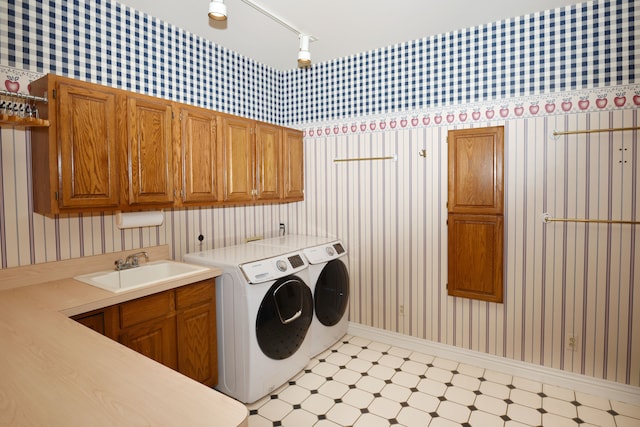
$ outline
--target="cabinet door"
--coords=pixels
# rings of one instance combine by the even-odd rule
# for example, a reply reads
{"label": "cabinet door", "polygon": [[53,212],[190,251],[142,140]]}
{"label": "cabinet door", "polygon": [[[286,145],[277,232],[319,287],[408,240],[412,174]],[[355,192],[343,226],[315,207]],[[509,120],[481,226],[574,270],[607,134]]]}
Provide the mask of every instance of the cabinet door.
{"label": "cabinet door", "polygon": [[173,202],[173,184],[174,180],[172,150],[172,104],[163,100],[146,97],[138,97],[131,95],[127,99],[127,144],[126,148],[128,171],[128,198],[129,204],[169,204]]}
{"label": "cabinet door", "polygon": [[448,256],[449,260],[448,275],[448,291],[449,295],[483,300],[493,302],[503,302],[503,217],[498,215],[449,214],[448,219]]}
{"label": "cabinet door", "polygon": [[283,140],[283,177],[284,190],[283,199],[291,201],[299,201],[304,200],[304,156],[303,135],[301,131],[285,129]]}
{"label": "cabinet door", "polygon": [[224,201],[231,202],[237,202],[250,201],[253,199],[254,187],[254,155],[255,149],[252,136],[253,122],[246,119],[224,116],[222,120],[222,132],[223,136],[222,155],[224,190]]}
{"label": "cabinet door", "polygon": [[55,103],[58,107],[57,127],[49,132],[57,132],[57,140],[59,149],[60,189],[57,199],[59,208],[113,208],[118,206],[119,202],[117,143],[116,96],[114,91],[97,86],[78,83],[60,82],[57,86]]}
{"label": "cabinet door", "polygon": [[282,176],[281,171],[282,159],[281,155],[282,145],[282,131],[280,127],[263,123],[257,123],[255,129],[256,138],[255,161],[255,198],[258,200],[276,200],[280,198],[282,193]]}
{"label": "cabinet door", "polygon": [[206,385],[213,386],[217,384],[217,353],[216,322],[215,281],[213,279],[182,287],[176,290],[177,325],[178,371],[189,377]]}
{"label": "cabinet door", "polygon": [[182,202],[187,203],[215,202],[220,200],[220,192],[217,175],[218,166],[217,161],[217,115],[211,111],[193,107],[183,107],[180,112],[181,132],[180,142],[181,164],[181,188]]}
{"label": "cabinet door", "polygon": [[504,127],[499,127],[476,128],[452,131],[449,133],[448,144],[449,185],[448,190],[448,213],[497,214],[503,214],[503,143]]}
{"label": "cabinet door", "polygon": [[176,345],[175,303],[173,291],[166,291],[122,303],[118,307],[118,320],[119,326],[118,341],[122,344],[175,370],[177,366]]}
{"label": "cabinet door", "polygon": [[178,356],[178,371],[191,378],[206,385],[213,386],[217,384],[217,352],[215,332],[216,328],[215,315],[215,303],[206,302],[178,312],[177,316]]}
{"label": "cabinet door", "polygon": [[173,369],[177,369],[176,328],[175,317],[167,317],[169,318],[160,319],[143,323],[121,330],[118,341],[122,344],[164,365]]}

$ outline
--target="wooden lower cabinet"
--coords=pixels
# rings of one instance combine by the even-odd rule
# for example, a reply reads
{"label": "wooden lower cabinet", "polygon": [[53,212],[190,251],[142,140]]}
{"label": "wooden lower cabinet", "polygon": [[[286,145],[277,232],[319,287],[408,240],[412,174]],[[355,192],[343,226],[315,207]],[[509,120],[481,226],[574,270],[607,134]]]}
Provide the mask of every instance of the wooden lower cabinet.
{"label": "wooden lower cabinet", "polygon": [[76,321],[156,361],[208,386],[217,385],[217,353],[215,297],[215,279],[205,281],[162,292],[72,317]]}

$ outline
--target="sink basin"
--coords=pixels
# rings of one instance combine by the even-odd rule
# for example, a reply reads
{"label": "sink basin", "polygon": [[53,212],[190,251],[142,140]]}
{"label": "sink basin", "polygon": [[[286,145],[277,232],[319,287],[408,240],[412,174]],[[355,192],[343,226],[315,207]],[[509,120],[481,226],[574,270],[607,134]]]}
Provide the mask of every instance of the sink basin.
{"label": "sink basin", "polygon": [[143,264],[137,267],[119,271],[111,270],[82,275],[74,277],[74,279],[112,292],[117,293],[155,284],[184,277],[205,271],[206,267],[170,261],[158,261]]}

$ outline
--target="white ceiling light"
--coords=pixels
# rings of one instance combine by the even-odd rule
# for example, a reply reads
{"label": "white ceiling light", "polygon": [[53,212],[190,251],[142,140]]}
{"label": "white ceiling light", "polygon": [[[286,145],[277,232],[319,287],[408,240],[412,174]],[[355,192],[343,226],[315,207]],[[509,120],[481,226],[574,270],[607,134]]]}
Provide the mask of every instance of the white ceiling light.
{"label": "white ceiling light", "polygon": [[311,55],[309,50],[310,36],[301,34],[299,35],[300,43],[300,47],[298,55],[298,66],[301,68],[308,68],[311,64]]}
{"label": "white ceiling light", "polygon": [[227,8],[225,4],[224,5],[224,0],[213,0],[210,2],[208,15],[211,19],[219,21],[223,21],[227,19]]}

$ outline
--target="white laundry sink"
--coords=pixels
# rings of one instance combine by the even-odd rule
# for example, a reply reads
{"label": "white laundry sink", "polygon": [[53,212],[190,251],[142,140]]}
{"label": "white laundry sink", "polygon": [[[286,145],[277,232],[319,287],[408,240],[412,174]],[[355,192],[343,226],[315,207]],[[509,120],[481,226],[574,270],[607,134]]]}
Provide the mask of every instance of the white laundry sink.
{"label": "white laundry sink", "polygon": [[94,286],[116,293],[155,284],[166,281],[173,280],[206,271],[207,267],[171,261],[158,261],[143,264],[137,267],[127,269],[118,271],[114,270],[104,271],[77,276],[73,278],[85,283]]}

